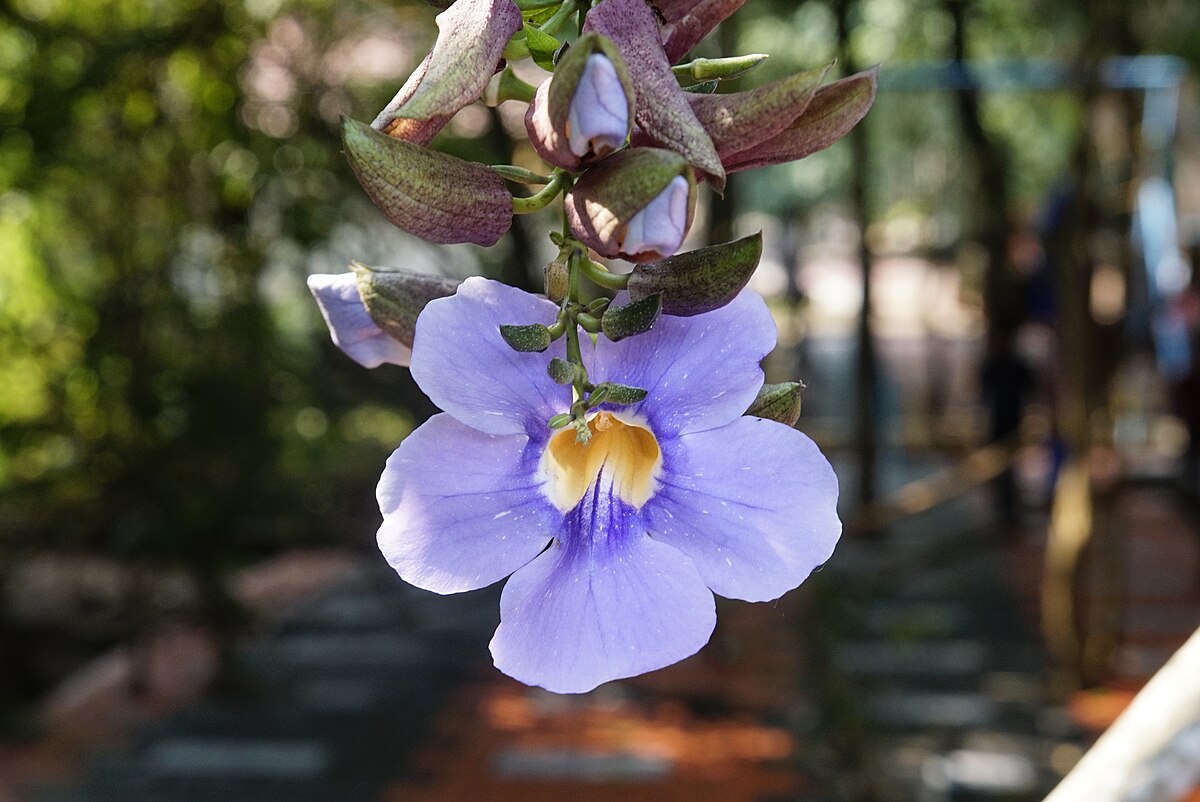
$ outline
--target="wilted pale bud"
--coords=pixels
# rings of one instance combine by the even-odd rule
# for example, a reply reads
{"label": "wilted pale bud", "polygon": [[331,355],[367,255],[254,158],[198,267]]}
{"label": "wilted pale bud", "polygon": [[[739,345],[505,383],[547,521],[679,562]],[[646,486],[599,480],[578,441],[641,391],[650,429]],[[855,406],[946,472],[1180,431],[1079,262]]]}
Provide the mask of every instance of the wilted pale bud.
{"label": "wilted pale bud", "polygon": [[634,148],[617,153],[586,172],[567,195],[565,206],[571,229],[579,239],[605,257],[621,257],[637,262],[654,261],[673,254],[681,244],[690,225],[695,201],[695,185],[691,168],[683,157],[671,151],[652,148]]}
{"label": "wilted pale bud", "polygon": [[330,331],[332,342],[363,367],[374,368],[385,363],[408,366],[411,355],[410,349],[384,332],[372,319],[360,297],[355,273],[348,272],[340,274],[315,274],[308,277],[307,284],[315,299]]}
{"label": "wilted pale bud", "polygon": [[584,163],[604,156],[624,146],[631,128],[634,112],[634,96],[631,80],[624,62],[614,45],[601,35],[592,32],[580,38],[565,53],[557,65],[553,76],[539,87],[526,115],[526,125],[531,143],[541,156],[552,164],[573,171]]}

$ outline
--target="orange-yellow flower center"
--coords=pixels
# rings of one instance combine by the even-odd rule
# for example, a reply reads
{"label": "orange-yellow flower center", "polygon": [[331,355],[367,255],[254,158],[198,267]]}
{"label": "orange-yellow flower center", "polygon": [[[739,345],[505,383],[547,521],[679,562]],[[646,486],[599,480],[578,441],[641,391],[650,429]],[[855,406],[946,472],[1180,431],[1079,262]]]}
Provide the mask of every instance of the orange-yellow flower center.
{"label": "orange-yellow flower center", "polygon": [[579,443],[574,428],[568,428],[552,436],[542,459],[542,468],[547,479],[546,492],[553,503],[564,512],[573,509],[597,481],[611,482],[613,493],[635,509],[641,507],[653,495],[662,461],[660,448],[653,434],[642,426],[627,422],[608,412],[599,412],[587,423],[592,437],[587,444]]}

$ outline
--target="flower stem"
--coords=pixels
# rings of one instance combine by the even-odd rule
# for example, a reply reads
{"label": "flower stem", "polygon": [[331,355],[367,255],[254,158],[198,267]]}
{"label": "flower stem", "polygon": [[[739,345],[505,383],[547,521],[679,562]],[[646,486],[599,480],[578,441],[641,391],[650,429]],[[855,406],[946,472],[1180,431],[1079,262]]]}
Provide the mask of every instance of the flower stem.
{"label": "flower stem", "polygon": [[527,214],[539,211],[545,208],[556,198],[563,186],[563,172],[556,169],[544,188],[532,196],[525,198],[514,197],[512,202],[514,214]]}
{"label": "flower stem", "polygon": [[584,256],[580,256],[579,264],[582,272],[590,281],[603,288],[617,290],[623,290],[628,286],[629,276],[611,273],[608,269]]}
{"label": "flower stem", "polygon": [[539,28],[542,32],[553,35],[570,16],[576,11],[578,4],[578,0],[566,0],[554,14],[544,23]]}

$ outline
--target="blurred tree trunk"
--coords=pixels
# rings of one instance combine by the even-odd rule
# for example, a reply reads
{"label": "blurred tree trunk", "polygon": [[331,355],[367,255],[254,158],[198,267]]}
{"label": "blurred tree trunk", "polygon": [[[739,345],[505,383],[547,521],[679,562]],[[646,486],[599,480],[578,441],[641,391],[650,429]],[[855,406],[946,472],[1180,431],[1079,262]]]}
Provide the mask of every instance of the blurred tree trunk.
{"label": "blurred tree trunk", "polygon": [[[864,505],[873,502],[877,495],[878,474],[876,356],[871,312],[872,308],[871,255],[866,233],[868,222],[867,162],[870,153],[865,119],[847,135],[852,151],[850,188],[851,192],[851,217],[859,231],[858,254],[861,267],[862,288],[861,309],[858,321],[856,411],[856,448],[859,464],[858,501]],[[837,19],[840,57],[846,74],[853,74],[859,70],[852,53],[850,43],[851,28],[849,20],[850,0],[836,0],[835,11]]]}

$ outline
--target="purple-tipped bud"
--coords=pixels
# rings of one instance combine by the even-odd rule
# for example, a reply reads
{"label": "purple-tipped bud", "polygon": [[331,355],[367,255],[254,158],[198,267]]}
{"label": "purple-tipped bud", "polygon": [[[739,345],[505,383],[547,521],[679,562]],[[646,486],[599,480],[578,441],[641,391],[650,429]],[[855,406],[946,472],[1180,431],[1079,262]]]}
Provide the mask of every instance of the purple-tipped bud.
{"label": "purple-tipped bud", "polygon": [[695,185],[692,170],[683,157],[671,151],[653,148],[632,148],[615,153],[584,173],[565,198],[565,210],[571,229],[580,240],[605,257],[621,257],[637,262],[654,261],[673,254],[679,247],[690,224],[695,201]]}
{"label": "purple-tipped bud", "polygon": [[671,181],[666,188],[645,207],[631,218],[628,223],[622,249],[626,253],[638,255],[643,254],[659,254],[650,258],[659,258],[673,254],[678,250],[686,234],[690,188],[686,179],[679,175]]}
{"label": "purple-tipped bud", "polygon": [[612,43],[599,34],[591,33],[580,38],[563,56],[556,67],[554,76],[539,87],[526,113],[526,125],[531,143],[542,157],[555,166],[574,171],[587,162],[593,161],[623,147],[630,131],[634,114],[634,93],[630,76],[621,55]]}
{"label": "purple-tipped bud", "polygon": [[602,54],[592,53],[587,59],[568,112],[568,135],[569,147],[573,154],[581,158],[591,155],[601,157],[623,146],[630,129],[630,120],[626,93],[612,61]]}
{"label": "purple-tipped bud", "polygon": [[315,274],[308,277],[307,284],[315,299],[329,329],[332,341],[352,359],[368,369],[386,363],[408,367],[411,355],[410,349],[384,332],[374,321],[368,312],[359,294],[357,276],[353,271],[339,274]]}

